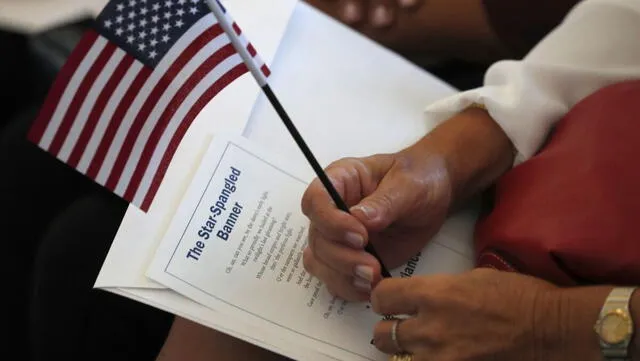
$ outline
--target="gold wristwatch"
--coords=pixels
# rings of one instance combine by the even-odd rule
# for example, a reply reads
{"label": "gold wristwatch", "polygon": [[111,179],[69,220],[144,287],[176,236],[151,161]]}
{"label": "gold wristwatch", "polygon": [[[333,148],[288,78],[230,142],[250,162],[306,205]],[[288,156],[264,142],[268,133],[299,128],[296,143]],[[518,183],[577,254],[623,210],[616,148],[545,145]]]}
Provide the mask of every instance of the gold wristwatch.
{"label": "gold wristwatch", "polygon": [[600,339],[600,346],[605,361],[630,361],[629,348],[634,332],[634,326],[632,317],[630,311],[630,300],[636,288],[614,288],[607,298],[594,328]]}

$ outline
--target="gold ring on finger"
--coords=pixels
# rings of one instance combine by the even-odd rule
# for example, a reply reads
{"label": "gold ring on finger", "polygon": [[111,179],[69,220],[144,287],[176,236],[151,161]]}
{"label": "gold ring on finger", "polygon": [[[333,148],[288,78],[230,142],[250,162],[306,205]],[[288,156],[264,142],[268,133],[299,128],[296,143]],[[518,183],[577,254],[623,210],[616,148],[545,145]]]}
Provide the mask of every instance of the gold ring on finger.
{"label": "gold ring on finger", "polygon": [[390,361],[413,361],[414,356],[412,354],[406,353],[396,353],[398,354],[394,354],[391,358]]}

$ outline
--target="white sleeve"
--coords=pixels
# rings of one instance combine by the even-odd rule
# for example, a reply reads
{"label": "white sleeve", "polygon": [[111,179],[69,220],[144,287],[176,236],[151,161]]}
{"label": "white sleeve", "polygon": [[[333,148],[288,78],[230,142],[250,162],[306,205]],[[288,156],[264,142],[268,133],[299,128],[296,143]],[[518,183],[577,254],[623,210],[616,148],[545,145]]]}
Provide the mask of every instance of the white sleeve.
{"label": "white sleeve", "polygon": [[485,75],[484,86],[446,98],[427,107],[426,112],[438,122],[446,120],[475,102],[483,104],[513,143],[518,153],[515,162],[517,164],[533,156],[542,145],[554,124],[582,99],[603,87],[625,80],[640,79],[640,0],[585,0],[573,9],[559,26],[546,37],[521,61],[501,61],[492,65]]}

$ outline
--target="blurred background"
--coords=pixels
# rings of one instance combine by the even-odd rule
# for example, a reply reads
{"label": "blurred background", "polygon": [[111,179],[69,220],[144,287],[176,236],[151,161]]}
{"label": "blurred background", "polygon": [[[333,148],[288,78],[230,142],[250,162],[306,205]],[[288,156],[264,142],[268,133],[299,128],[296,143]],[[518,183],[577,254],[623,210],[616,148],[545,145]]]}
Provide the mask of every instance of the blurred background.
{"label": "blurred background", "polygon": [[[30,360],[34,345],[30,345],[30,302],[34,289],[34,276],[38,251],[50,222],[67,208],[72,201],[95,186],[67,167],[63,167],[26,140],[26,134],[58,72],[107,0],[0,0],[0,205],[3,210],[0,220],[0,235],[4,248],[0,253],[0,264],[3,277],[1,304],[4,314],[0,342],[0,361]],[[480,85],[486,66],[462,61],[441,61],[410,59],[459,89],[466,89]],[[112,302],[128,302],[118,298]],[[59,339],[64,342],[64,335]]]}

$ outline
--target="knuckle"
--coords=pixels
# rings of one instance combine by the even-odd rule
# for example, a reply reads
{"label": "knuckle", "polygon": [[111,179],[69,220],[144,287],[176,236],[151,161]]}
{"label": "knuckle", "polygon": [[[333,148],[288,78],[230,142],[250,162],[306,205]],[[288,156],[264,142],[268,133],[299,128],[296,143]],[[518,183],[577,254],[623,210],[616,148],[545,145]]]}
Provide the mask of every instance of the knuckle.
{"label": "knuckle", "polygon": [[304,215],[309,216],[313,212],[314,200],[317,194],[319,185],[319,180],[315,179],[310,183],[308,187],[303,194],[301,201],[301,209]]}
{"label": "knuckle", "polygon": [[459,281],[458,276],[445,274],[441,274],[439,275],[435,275],[431,277],[431,281],[428,288],[436,291],[434,292],[440,293],[445,291],[449,291],[456,286]]}
{"label": "knuckle", "polygon": [[335,288],[329,285],[326,285],[327,290],[330,295],[335,298],[336,297],[340,298],[338,292],[336,292]]}
{"label": "knuckle", "polygon": [[335,261],[333,253],[330,248],[327,244],[328,241],[323,237],[316,237],[313,241],[312,251],[314,255],[317,259],[329,264],[333,265]]}
{"label": "knuckle", "polygon": [[382,193],[379,198],[378,201],[380,206],[384,209],[392,209],[394,201],[392,195],[388,193]]}
{"label": "knuckle", "polygon": [[384,295],[389,293],[389,288],[392,284],[390,279],[384,278],[378,282],[376,286],[371,293],[371,297],[372,307],[376,307],[380,305],[382,299],[383,299]]}
{"label": "knuckle", "polygon": [[359,172],[364,166],[361,158],[351,157],[346,157],[339,160],[332,162],[326,169],[327,174],[334,182],[339,179],[345,180],[348,179],[352,179],[358,176]]}
{"label": "knuckle", "polygon": [[344,159],[339,159],[331,162],[329,164],[325,169],[326,172],[332,171],[331,170],[341,166],[341,165],[344,161]]}
{"label": "knuckle", "polygon": [[413,158],[413,157],[407,155],[407,154],[402,153],[393,158],[393,168],[402,171],[401,173],[411,172],[410,171],[415,168],[415,163],[416,163]]}
{"label": "knuckle", "polygon": [[488,278],[493,276],[499,271],[490,268],[484,267],[479,267],[470,271],[470,274],[476,277],[481,278]]}
{"label": "knuckle", "polygon": [[361,302],[366,301],[367,297],[365,296],[367,295],[352,288],[351,288],[346,292],[346,296],[343,299],[350,302]]}
{"label": "knuckle", "polygon": [[335,275],[330,281],[331,285],[327,285],[334,289],[338,298],[351,302],[362,301],[366,300],[368,297],[354,287],[351,278],[339,275]]}
{"label": "knuckle", "polygon": [[383,312],[383,306],[380,300],[381,300],[379,292],[380,292],[378,287],[377,287],[372,290],[372,291],[370,299],[372,309],[374,312],[379,314]]}
{"label": "knuckle", "polygon": [[325,283],[328,291],[332,297],[344,300],[350,300],[350,294],[349,289],[335,279],[328,279]]}
{"label": "knuckle", "polygon": [[422,190],[423,192],[443,194],[447,187],[442,187],[449,184],[448,173],[443,170],[446,168],[439,159],[435,158],[428,161],[428,165],[426,167],[424,159],[419,162],[407,155],[401,155],[394,159],[393,167],[394,175],[400,183],[417,190]]}
{"label": "knuckle", "polygon": [[343,158],[336,160],[332,162],[327,166],[326,170],[329,171],[336,168],[340,168],[348,166],[352,164],[354,160],[358,159],[354,157],[343,157]]}
{"label": "knuckle", "polygon": [[430,321],[428,326],[422,327],[418,330],[419,337],[424,344],[428,345],[432,348],[440,348],[444,346],[447,342],[448,336],[448,329],[444,323],[437,321]]}
{"label": "knuckle", "polygon": [[438,296],[437,295],[437,294],[431,291],[431,289],[427,288],[421,288],[415,291],[417,294],[417,300],[418,298],[420,304],[423,305],[429,305],[433,303],[433,298]]}
{"label": "knuckle", "polygon": [[399,168],[400,171],[396,173],[395,177],[397,177],[398,182],[406,187],[411,187],[411,189],[424,190],[426,183],[427,183],[425,177],[418,174],[412,165],[403,164]]}
{"label": "knuckle", "polygon": [[333,265],[337,273],[341,274],[343,276],[348,277],[352,277],[355,273],[356,263],[351,260],[344,259],[344,257],[340,257],[339,254],[328,253],[323,257],[329,262]]}
{"label": "knuckle", "polygon": [[374,207],[380,210],[384,213],[388,212],[389,210],[393,209],[394,200],[393,199],[393,195],[386,192],[380,192],[375,196],[370,199],[370,201]]}
{"label": "knuckle", "polygon": [[430,305],[439,305],[446,302],[447,296],[449,295],[454,284],[449,279],[447,276],[433,276],[432,281],[428,284],[419,284],[416,291],[421,304]]}
{"label": "knuckle", "polygon": [[329,242],[337,243],[339,242],[328,240],[322,237],[320,237],[314,241],[314,245],[313,252],[315,257],[320,261],[331,266],[332,269],[339,274],[346,276],[351,276],[353,275],[358,264],[357,260],[353,259],[350,254],[341,251],[343,250],[334,244],[329,244]]}
{"label": "knuckle", "polygon": [[317,242],[318,234],[318,233],[315,227],[312,226],[309,228],[307,246],[310,250],[310,251],[314,251],[315,246]]}
{"label": "knuckle", "polygon": [[301,208],[302,212],[305,216],[309,216],[310,212],[311,204],[311,197],[312,197],[310,188],[308,188],[304,193],[301,200]]}

